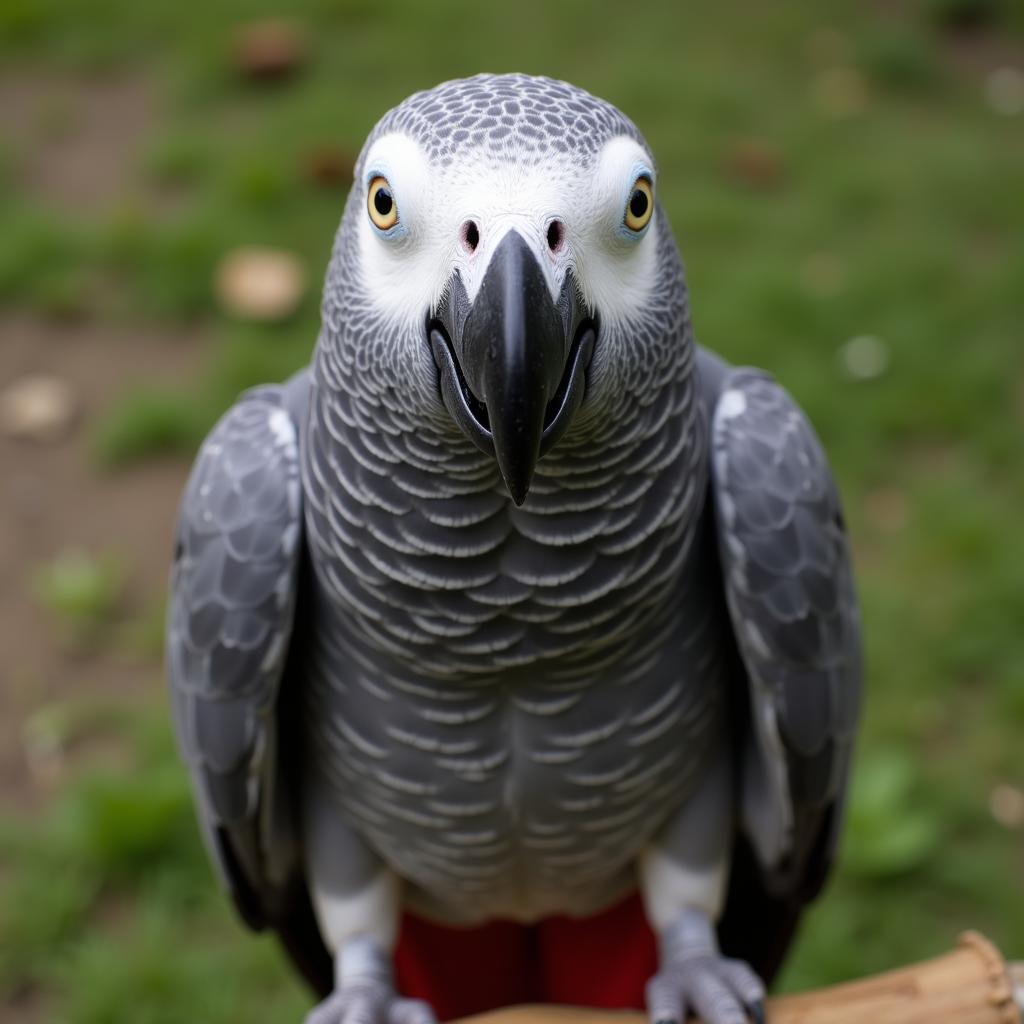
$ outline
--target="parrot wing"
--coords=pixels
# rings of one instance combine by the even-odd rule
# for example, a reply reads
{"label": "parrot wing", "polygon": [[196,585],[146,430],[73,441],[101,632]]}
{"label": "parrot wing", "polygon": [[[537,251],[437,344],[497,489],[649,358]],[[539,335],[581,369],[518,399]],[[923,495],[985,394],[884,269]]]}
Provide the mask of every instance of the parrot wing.
{"label": "parrot wing", "polygon": [[717,397],[711,412],[712,495],[721,570],[740,666],[748,686],[739,703],[746,708],[742,726],[740,784],[741,837],[737,842],[722,934],[766,975],[774,973],[793,935],[802,906],[817,895],[831,867],[841,821],[862,689],[862,654],[859,615],[839,497],[820,444],[804,415],[782,388],[760,370],[736,369],[723,373],[719,363]]}
{"label": "parrot wing", "polygon": [[294,827],[288,816],[288,774],[284,769],[287,724],[297,704],[289,656],[304,557],[296,407],[309,385],[304,373],[285,386],[252,390],[224,415],[201,447],[180,505],[172,573],[166,657],[179,748],[190,770],[201,828],[217,872],[246,922],[257,930],[271,924],[306,975],[322,978],[326,953],[319,939],[299,865]]}

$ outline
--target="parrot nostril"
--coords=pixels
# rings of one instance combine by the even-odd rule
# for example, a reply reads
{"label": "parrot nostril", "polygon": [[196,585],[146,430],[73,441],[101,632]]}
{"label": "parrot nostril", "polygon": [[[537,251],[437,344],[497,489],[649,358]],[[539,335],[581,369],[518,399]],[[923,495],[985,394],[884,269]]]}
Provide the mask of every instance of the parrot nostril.
{"label": "parrot nostril", "polygon": [[558,220],[553,220],[549,225],[547,231],[547,243],[552,253],[558,253],[562,247],[564,238],[564,226],[562,222]]}
{"label": "parrot nostril", "polygon": [[463,226],[461,232],[461,239],[463,247],[470,253],[475,251],[479,243],[479,230],[475,221],[469,219]]}

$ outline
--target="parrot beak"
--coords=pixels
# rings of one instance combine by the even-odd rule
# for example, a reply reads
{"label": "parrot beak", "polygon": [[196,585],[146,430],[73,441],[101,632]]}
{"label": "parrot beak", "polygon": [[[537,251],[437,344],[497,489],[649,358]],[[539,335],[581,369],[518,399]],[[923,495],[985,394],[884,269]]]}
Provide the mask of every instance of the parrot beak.
{"label": "parrot beak", "polygon": [[459,275],[454,276],[447,294],[428,327],[432,351],[439,370],[442,397],[453,418],[478,447],[496,457],[499,470],[516,505],[524,503],[537,462],[562,435],[583,398],[586,370],[593,353],[596,329],[569,274],[557,301],[552,301],[542,269],[521,235],[509,230],[494,252],[477,295],[470,305]]}

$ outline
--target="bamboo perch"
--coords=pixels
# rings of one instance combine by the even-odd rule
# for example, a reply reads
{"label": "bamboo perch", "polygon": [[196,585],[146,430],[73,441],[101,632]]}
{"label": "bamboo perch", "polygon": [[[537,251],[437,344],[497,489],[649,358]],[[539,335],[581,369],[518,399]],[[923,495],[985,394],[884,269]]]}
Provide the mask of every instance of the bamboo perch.
{"label": "bamboo perch", "polygon": [[[865,979],[805,993],[769,998],[766,1009],[768,1024],[1024,1024],[1021,1007],[1024,1000],[1024,964],[1007,965],[999,951],[985,937],[971,931],[962,935],[955,951],[928,961]],[[633,1012],[609,1011],[544,1005],[514,1007],[470,1018],[473,1024],[645,1024],[645,1018]]]}

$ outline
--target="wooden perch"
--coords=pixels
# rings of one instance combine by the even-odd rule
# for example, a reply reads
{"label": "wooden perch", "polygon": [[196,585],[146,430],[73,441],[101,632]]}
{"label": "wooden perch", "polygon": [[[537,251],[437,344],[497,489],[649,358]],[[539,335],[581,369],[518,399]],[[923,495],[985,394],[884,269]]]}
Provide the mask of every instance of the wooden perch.
{"label": "wooden perch", "polygon": [[[1024,964],[1007,965],[999,951],[981,935],[971,932],[962,935],[957,949],[941,957],[865,979],[805,993],[772,997],[767,1004],[767,1024],[1023,1024],[1020,1001],[1024,993]],[[555,1006],[521,1006],[471,1018],[473,1024],[646,1024],[645,1018],[633,1012],[619,1012]]]}

